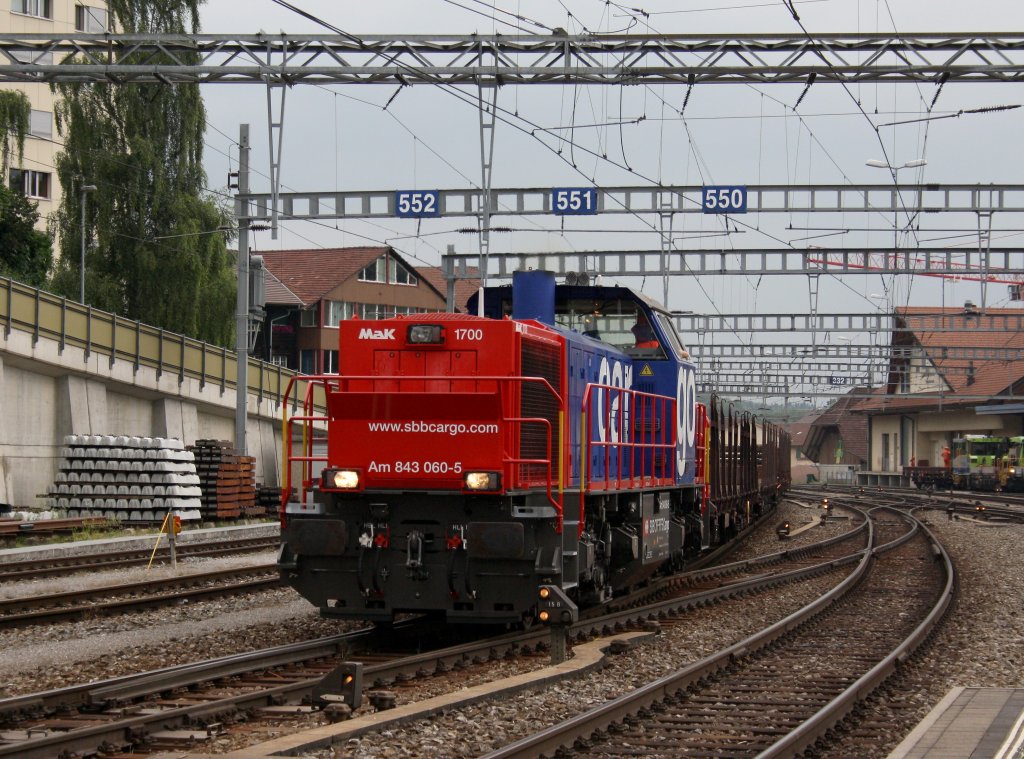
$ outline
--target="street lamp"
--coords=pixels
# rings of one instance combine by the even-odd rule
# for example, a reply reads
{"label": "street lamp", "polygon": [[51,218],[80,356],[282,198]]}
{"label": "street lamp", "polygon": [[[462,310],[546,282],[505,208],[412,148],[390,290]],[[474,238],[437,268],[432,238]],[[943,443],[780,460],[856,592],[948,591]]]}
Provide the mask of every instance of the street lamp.
{"label": "street lamp", "polygon": [[81,204],[81,244],[80,267],[80,301],[84,306],[85,302],[85,264],[86,242],[86,203],[88,194],[97,190],[96,185],[84,185],[80,188]]}

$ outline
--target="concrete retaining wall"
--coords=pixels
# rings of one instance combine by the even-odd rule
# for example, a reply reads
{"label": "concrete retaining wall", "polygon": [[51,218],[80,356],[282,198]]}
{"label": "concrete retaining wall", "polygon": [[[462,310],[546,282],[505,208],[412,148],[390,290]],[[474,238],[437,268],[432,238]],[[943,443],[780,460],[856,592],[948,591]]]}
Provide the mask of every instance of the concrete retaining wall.
{"label": "concrete retaining wall", "polygon": [[[13,329],[0,346],[0,502],[20,508],[42,507],[37,497],[45,492],[54,477],[65,434],[101,434],[179,438],[188,446],[203,438],[233,440],[234,434],[235,395],[233,389],[156,369],[92,352]],[[247,453],[256,458],[256,483],[277,486],[280,481],[280,403],[250,394],[248,400]]]}

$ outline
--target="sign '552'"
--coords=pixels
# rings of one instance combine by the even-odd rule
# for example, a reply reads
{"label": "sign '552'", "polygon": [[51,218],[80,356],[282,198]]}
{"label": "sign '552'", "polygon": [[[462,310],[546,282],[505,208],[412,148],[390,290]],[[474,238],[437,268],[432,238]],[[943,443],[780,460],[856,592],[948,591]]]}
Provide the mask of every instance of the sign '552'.
{"label": "sign '552'", "polygon": [[441,216],[440,199],[440,191],[435,190],[425,191],[417,191],[396,191],[395,196],[395,215],[400,218],[414,218],[437,217]]}
{"label": "sign '552'", "polygon": [[702,190],[702,213],[713,214],[747,213],[747,186],[704,186]]}

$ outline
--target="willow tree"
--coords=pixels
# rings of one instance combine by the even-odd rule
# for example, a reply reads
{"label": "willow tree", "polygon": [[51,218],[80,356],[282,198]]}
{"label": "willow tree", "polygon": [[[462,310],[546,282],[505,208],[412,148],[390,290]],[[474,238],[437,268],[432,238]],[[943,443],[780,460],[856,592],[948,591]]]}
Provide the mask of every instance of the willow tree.
{"label": "willow tree", "polygon": [[[95,186],[86,201],[86,302],[96,307],[163,328],[224,345],[233,341],[234,280],[224,232],[230,221],[227,209],[206,192],[202,158],[205,111],[197,84],[57,84],[56,124],[65,146],[56,159],[58,176],[65,191],[57,217],[62,255],[52,285],[56,291],[78,299],[83,185]],[[110,0],[111,23],[120,31],[139,34],[197,33],[199,0]],[[117,62],[136,63],[142,54],[150,65],[172,60],[147,53],[122,55]]]}
{"label": "willow tree", "polygon": [[[52,260],[50,241],[46,233],[34,229],[39,217],[37,205],[18,192],[7,188],[4,182],[0,182],[0,274],[37,287],[45,285]],[[7,178],[12,156],[20,162],[23,156],[24,142],[29,130],[31,106],[27,97],[19,91],[0,90],[0,177]]]}
{"label": "willow tree", "polygon": [[26,95],[20,91],[10,90],[0,90],[0,165],[3,171],[3,176],[6,177],[12,154],[17,156],[19,162],[23,156],[24,142],[30,127],[31,104]]}

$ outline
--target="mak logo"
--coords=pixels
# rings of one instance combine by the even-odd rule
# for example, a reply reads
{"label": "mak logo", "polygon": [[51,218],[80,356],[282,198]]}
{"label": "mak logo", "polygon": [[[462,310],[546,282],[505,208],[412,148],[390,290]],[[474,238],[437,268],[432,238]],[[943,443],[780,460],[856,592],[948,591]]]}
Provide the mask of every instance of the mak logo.
{"label": "mak logo", "polygon": [[363,340],[395,340],[395,329],[382,329],[362,328],[359,333],[358,339]]}

